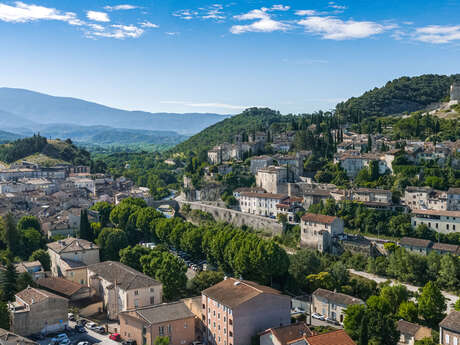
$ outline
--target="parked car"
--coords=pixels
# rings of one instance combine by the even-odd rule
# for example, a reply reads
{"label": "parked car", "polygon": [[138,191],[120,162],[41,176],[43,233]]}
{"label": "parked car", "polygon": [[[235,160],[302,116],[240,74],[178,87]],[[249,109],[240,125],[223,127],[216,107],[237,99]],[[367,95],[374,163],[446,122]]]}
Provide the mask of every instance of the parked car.
{"label": "parked car", "polygon": [[89,322],[85,324],[85,326],[87,329],[91,329],[92,331],[95,327],[99,326],[95,323],[93,322]]}
{"label": "parked car", "polygon": [[64,340],[69,340],[68,336],[66,335],[68,334],[62,333],[59,334],[54,338],[57,339],[58,342],[60,342]]}
{"label": "parked car", "polygon": [[114,334],[110,334],[109,337],[112,340],[117,341],[121,341],[121,337],[119,333],[112,333]]}
{"label": "parked car", "polygon": [[76,344],[78,345],[90,345],[92,344],[87,341],[81,341]]}
{"label": "parked car", "polygon": [[86,331],[84,327],[85,326],[80,325],[76,325],[75,327],[75,331],[78,333],[85,333]]}
{"label": "parked car", "polygon": [[80,319],[77,321],[77,325],[85,326],[87,322],[87,320],[85,319]]}
{"label": "parked car", "polygon": [[104,334],[106,331],[105,327],[103,326],[97,326],[92,329],[92,330],[100,334]]}
{"label": "parked car", "polygon": [[124,341],[123,340],[122,345],[136,345],[136,341],[132,339],[129,339]]}
{"label": "parked car", "polygon": [[312,318],[320,320],[325,321],[325,317],[322,315],[317,313],[313,313],[312,316]]}
{"label": "parked car", "polygon": [[73,321],[77,320],[76,319],[74,314],[72,313],[68,313],[68,320]]}

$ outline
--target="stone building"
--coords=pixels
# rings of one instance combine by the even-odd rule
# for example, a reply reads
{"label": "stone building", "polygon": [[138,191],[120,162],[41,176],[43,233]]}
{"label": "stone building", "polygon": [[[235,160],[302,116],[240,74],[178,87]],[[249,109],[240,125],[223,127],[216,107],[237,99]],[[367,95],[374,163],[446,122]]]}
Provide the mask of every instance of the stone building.
{"label": "stone building", "polygon": [[202,319],[207,327],[206,339],[208,344],[227,345],[246,345],[251,344],[251,339],[259,333],[269,328],[281,326],[290,324],[290,297],[282,294],[277,290],[248,281],[228,278],[202,292]]}
{"label": "stone building", "polygon": [[287,325],[279,327],[270,328],[266,330],[260,334],[260,345],[288,345],[300,337],[305,336],[309,337],[315,335],[311,330],[306,323],[294,323],[296,324]]}
{"label": "stone building", "polygon": [[46,333],[62,331],[66,328],[68,321],[68,301],[67,299],[44,290],[29,287],[15,294],[15,301],[9,304],[11,328],[11,331],[20,335],[25,336],[38,333]]}
{"label": "stone building", "polygon": [[438,342],[442,345],[452,345],[460,343],[460,311],[453,310],[440,322],[439,327],[440,328],[439,333],[440,338]]}
{"label": "stone building", "polygon": [[460,211],[427,210],[416,209],[412,211],[411,219],[411,223],[413,227],[415,227],[421,224],[427,225],[431,230],[442,233],[447,234],[460,231]]}
{"label": "stone building", "polygon": [[429,187],[422,187],[408,186],[405,190],[404,196],[402,200],[404,204],[412,210],[417,209],[443,210],[447,210],[448,204],[447,200],[448,196],[446,192],[442,191],[438,191],[433,189]]}
{"label": "stone building", "polygon": [[458,103],[456,104],[460,103],[460,81],[456,81],[451,85],[450,90],[450,100],[451,102],[454,101]]}
{"label": "stone building", "polygon": [[252,157],[250,160],[250,172],[255,175],[259,170],[264,169],[272,165],[273,165],[273,158],[269,156],[263,155],[265,156],[260,156]]}
{"label": "stone building", "polygon": [[321,314],[323,316],[342,323],[345,317],[345,311],[348,306],[358,304],[364,304],[363,300],[341,293],[339,293],[319,288],[313,292],[312,297],[312,312]]}
{"label": "stone building", "polygon": [[327,252],[331,250],[333,240],[344,233],[344,225],[343,220],[337,217],[310,213],[306,213],[301,220],[301,245],[319,250],[321,252]]}
{"label": "stone building", "polygon": [[403,320],[399,320],[397,323],[397,329],[400,333],[400,338],[399,345],[415,345],[415,342],[421,340],[425,338],[431,338],[431,329],[420,325]]}
{"label": "stone building", "polygon": [[14,333],[8,331],[4,329],[0,328],[0,344],[3,345],[38,345],[38,343],[27,338],[25,338]]}
{"label": "stone building", "polygon": [[288,196],[283,194],[264,193],[240,192],[239,202],[240,210],[245,213],[248,213],[263,216],[272,217],[276,217],[277,211],[277,204],[281,203],[285,200],[289,198]]}
{"label": "stone building", "polygon": [[108,318],[112,320],[116,320],[120,312],[135,308],[138,308],[161,303],[163,298],[163,292],[162,283],[119,262],[106,261],[87,266],[87,279],[89,287],[96,291],[96,295],[102,298]]}
{"label": "stone building", "polygon": [[450,188],[447,192],[447,210],[452,211],[460,211],[460,188]]}
{"label": "stone building", "polygon": [[257,187],[263,188],[269,193],[287,193],[287,185],[288,179],[287,172],[287,168],[283,166],[270,166],[267,168],[259,170],[256,175],[256,183]]}
{"label": "stone building", "polygon": [[153,345],[156,338],[160,336],[165,336],[169,338],[169,345],[188,345],[196,340],[195,329],[195,316],[188,308],[183,301],[162,304],[133,309],[128,311],[121,312],[119,315],[120,323],[120,334],[123,339],[131,339],[135,340],[137,344]]}

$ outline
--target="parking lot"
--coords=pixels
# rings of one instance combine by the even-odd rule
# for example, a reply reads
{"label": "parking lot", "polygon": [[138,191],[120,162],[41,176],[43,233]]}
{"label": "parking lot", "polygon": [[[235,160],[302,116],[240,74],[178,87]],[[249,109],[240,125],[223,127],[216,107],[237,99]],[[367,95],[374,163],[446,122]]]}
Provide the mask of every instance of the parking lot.
{"label": "parking lot", "polygon": [[[104,334],[100,334],[93,331],[85,328],[86,332],[85,333],[67,332],[67,333],[72,345],[76,345],[80,342],[85,341],[89,342],[90,344],[113,345],[121,345],[117,342],[109,339],[109,333]],[[51,344],[52,337],[48,337],[44,339],[36,341],[41,345],[47,345]],[[75,322],[69,321],[69,326],[72,331],[75,326]]]}

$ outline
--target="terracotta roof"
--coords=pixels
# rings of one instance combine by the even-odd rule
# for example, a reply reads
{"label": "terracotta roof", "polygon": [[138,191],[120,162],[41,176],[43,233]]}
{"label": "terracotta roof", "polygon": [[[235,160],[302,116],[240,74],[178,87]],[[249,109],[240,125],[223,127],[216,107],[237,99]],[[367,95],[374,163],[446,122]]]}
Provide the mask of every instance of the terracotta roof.
{"label": "terracotta roof", "polygon": [[91,242],[81,239],[69,237],[68,238],[47,244],[48,248],[58,253],[70,252],[93,249],[98,249],[98,246]]}
{"label": "terracotta roof", "polygon": [[51,290],[59,294],[70,298],[74,294],[83,289],[88,288],[85,286],[80,284],[66,279],[61,277],[51,277],[47,278],[43,278],[36,281],[39,286],[48,290]]}
{"label": "terracotta roof", "polygon": [[326,333],[317,335],[311,337],[307,337],[306,340],[307,344],[312,345],[356,345],[356,344],[343,329],[330,332]]}
{"label": "terracotta roof", "polygon": [[240,192],[248,192],[261,193],[265,193],[265,190],[263,188],[259,187],[241,187],[236,189],[232,192],[242,193]]}
{"label": "terracotta roof", "polygon": [[439,325],[441,327],[452,331],[458,333],[460,333],[460,311],[451,311],[447,317],[443,319]]}
{"label": "terracotta roof", "polygon": [[426,210],[416,209],[411,212],[414,214],[433,215],[445,216],[458,217],[460,217],[460,211],[455,211],[435,210]]}
{"label": "terracotta roof", "polygon": [[39,344],[27,338],[25,338],[14,333],[8,331],[4,329],[0,328],[0,344],[3,345],[37,345]]}
{"label": "terracotta roof", "polygon": [[460,255],[460,246],[458,245],[443,243],[434,243],[432,247],[433,250],[436,250],[450,252],[450,253]]}
{"label": "terracotta roof", "polygon": [[268,199],[280,199],[280,200],[288,198],[288,195],[281,194],[265,193],[258,193],[248,192],[245,192],[241,193],[242,196],[251,197],[263,198]]}
{"label": "terracotta roof", "polygon": [[404,334],[408,334],[414,337],[417,332],[422,326],[414,323],[413,323],[403,320],[398,320],[397,324],[397,328],[400,333]]}
{"label": "terracotta roof", "polygon": [[239,280],[232,278],[228,278],[202,292],[204,295],[214,300],[231,308],[234,308],[244,303],[261,294],[269,294],[282,295],[279,291],[269,287],[260,285],[251,281]]}
{"label": "terracotta roof", "polygon": [[146,322],[151,325],[178,320],[186,319],[190,318],[194,318],[195,315],[190,311],[183,301],[179,301],[177,302],[167,303],[149,306],[147,307],[139,308],[129,311],[120,313],[123,315],[127,315],[135,318],[144,320]]}
{"label": "terracotta roof", "polygon": [[419,247],[426,248],[430,247],[430,246],[432,243],[432,241],[430,240],[415,238],[409,237],[404,237],[399,240],[399,244],[402,245]]}
{"label": "terracotta roof", "polygon": [[333,223],[336,219],[340,219],[339,218],[334,216],[330,216],[319,214],[309,213],[307,213],[301,217],[303,221],[308,221],[318,223],[329,224]]}
{"label": "terracotta roof", "polygon": [[30,287],[29,287],[15,294],[16,298],[18,298],[28,305],[41,302],[46,300],[50,298],[61,299],[68,300],[65,298],[57,295],[44,290],[39,289]]}
{"label": "terracotta roof", "polygon": [[409,192],[422,192],[429,193],[433,190],[432,189],[431,187],[423,187],[411,186],[407,186],[405,190]]}
{"label": "terracotta roof", "polygon": [[161,285],[160,282],[146,275],[135,270],[134,269],[119,262],[109,261],[98,263],[88,266],[88,270],[107,281],[113,284],[116,283],[119,288],[126,290],[144,288]]}
{"label": "terracotta roof", "polygon": [[341,293],[334,292],[326,289],[318,288],[318,289],[314,291],[312,295],[315,296],[321,297],[326,299],[330,302],[332,302],[335,304],[345,305],[362,304],[364,303],[361,299],[353,297],[349,295]]}
{"label": "terracotta roof", "polygon": [[286,345],[290,342],[304,336],[313,336],[313,333],[307,325],[306,323],[297,323],[293,324],[269,329],[262,333],[266,333],[271,332],[273,336],[277,339],[280,345]]}
{"label": "terracotta roof", "polygon": [[304,196],[313,195],[321,196],[330,197],[331,194],[330,191],[325,190],[321,189],[317,189],[313,190],[309,190],[304,192],[303,193]]}

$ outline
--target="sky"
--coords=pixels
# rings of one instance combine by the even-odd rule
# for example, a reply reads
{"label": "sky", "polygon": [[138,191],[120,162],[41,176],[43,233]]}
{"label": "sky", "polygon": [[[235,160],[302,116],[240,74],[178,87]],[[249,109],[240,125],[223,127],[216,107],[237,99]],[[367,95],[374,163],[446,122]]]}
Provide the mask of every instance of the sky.
{"label": "sky", "polygon": [[258,0],[242,1],[162,0],[142,1],[90,0],[30,0],[16,1],[0,0],[0,86],[23,88],[58,96],[75,97],[122,109],[158,112],[208,112],[232,115],[252,106],[270,107],[285,113],[304,113],[333,109],[337,103],[402,76],[412,76],[429,73],[446,74],[460,73],[460,0],[412,0],[262,1]]}

